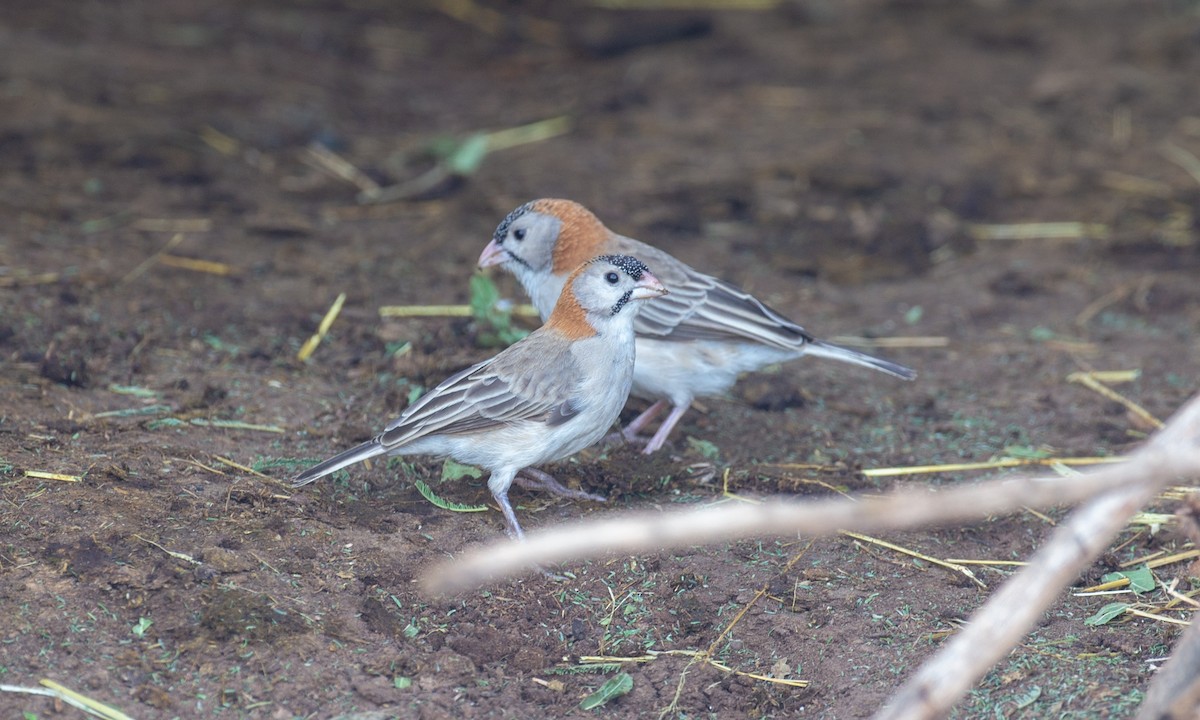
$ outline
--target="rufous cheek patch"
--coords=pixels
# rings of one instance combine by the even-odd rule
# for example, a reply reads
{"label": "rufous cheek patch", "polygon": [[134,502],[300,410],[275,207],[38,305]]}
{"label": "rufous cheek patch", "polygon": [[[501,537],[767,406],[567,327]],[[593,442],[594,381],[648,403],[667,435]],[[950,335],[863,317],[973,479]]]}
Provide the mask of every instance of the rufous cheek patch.
{"label": "rufous cheek patch", "polygon": [[586,311],[581,305],[571,289],[574,277],[568,282],[553,311],[545,324],[546,328],[554,330],[570,341],[576,341],[596,336],[597,332],[587,319]]}
{"label": "rufous cheek patch", "polygon": [[552,272],[557,275],[568,273],[587,261],[606,252],[611,233],[593,213],[578,203],[562,199],[542,199],[532,203],[532,208],[539,212],[554,216],[559,219],[562,225],[552,253]]}

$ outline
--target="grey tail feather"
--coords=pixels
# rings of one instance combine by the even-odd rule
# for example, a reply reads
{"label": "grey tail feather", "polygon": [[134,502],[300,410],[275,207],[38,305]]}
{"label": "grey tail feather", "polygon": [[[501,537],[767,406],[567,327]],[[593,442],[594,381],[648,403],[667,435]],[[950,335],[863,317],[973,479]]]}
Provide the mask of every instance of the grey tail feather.
{"label": "grey tail feather", "polygon": [[334,456],[306,470],[294,478],[291,482],[293,487],[298,487],[312,482],[324,476],[353,464],[387,452],[384,446],[375,438]]}
{"label": "grey tail feather", "polygon": [[913,370],[904,366],[849,349],[818,340],[814,340],[806,344],[805,350],[806,354],[832,359],[859,365],[877,370],[905,380],[914,380],[918,374]]}

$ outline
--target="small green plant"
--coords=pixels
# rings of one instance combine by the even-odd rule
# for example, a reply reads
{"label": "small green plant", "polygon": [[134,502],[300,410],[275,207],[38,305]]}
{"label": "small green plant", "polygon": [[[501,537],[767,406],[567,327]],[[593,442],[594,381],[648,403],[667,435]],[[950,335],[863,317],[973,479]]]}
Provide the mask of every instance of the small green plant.
{"label": "small green plant", "polygon": [[506,347],[526,336],[528,332],[512,325],[512,310],[501,302],[499,291],[488,276],[477,273],[469,281],[471,315],[479,326],[478,341],[482,347]]}
{"label": "small green plant", "polygon": [[424,498],[437,507],[446,510],[454,512],[483,512],[488,510],[487,505],[468,505],[454,502],[446,499],[436,494],[428,484],[418,478],[413,480],[414,485],[418,491]]}
{"label": "small green plant", "polygon": [[476,480],[482,476],[482,471],[476,467],[459,463],[448,457],[444,462],[441,473],[441,482],[458,480],[464,477],[469,477]]}
{"label": "small green plant", "polygon": [[1094,626],[1104,625],[1125,614],[1126,610],[1130,607],[1130,603],[1117,602],[1107,604],[1094,614],[1083,621],[1085,625]]}
{"label": "small green plant", "polygon": [[706,459],[715,461],[719,458],[720,452],[719,447],[710,441],[689,436],[686,438],[689,448],[697,452]]}
{"label": "small green plant", "polygon": [[601,706],[616,698],[626,694],[633,689],[633,678],[627,673],[621,673],[607,680],[598,690],[587,697],[580,703],[579,707],[584,710],[590,710]]}
{"label": "small green plant", "polygon": [[153,623],[151,619],[142,616],[137,623],[133,626],[131,631],[135,636],[140,638],[144,637],[146,633]]}
{"label": "small green plant", "polygon": [[1157,588],[1157,583],[1151,570],[1147,565],[1143,564],[1132,569],[1105,574],[1102,578],[1102,582],[1107,583],[1125,579],[1129,580],[1131,589],[1138,594],[1149,592]]}

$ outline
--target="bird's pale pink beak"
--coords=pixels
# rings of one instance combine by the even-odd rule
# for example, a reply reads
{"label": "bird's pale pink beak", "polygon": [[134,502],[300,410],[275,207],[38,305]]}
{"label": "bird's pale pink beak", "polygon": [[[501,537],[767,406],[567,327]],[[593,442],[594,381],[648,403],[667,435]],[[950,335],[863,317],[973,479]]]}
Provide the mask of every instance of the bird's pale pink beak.
{"label": "bird's pale pink beak", "polygon": [[508,255],[501,245],[493,239],[484,249],[478,261],[478,267],[484,268],[502,264],[508,260]]}
{"label": "bird's pale pink beak", "polygon": [[653,298],[668,294],[667,288],[650,272],[644,271],[640,280],[635,284],[631,298],[640,300]]}

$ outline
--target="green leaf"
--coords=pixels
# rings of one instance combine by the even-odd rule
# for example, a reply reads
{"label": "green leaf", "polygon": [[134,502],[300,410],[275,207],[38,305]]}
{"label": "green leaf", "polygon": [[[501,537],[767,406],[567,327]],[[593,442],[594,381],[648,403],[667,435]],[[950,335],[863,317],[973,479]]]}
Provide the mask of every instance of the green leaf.
{"label": "green leaf", "polygon": [[481,512],[489,510],[486,505],[466,505],[453,502],[442,498],[435,494],[429,486],[424,481],[418,479],[413,482],[418,491],[430,502],[441,509],[457,512]]}
{"label": "green leaf", "polygon": [[1094,626],[1104,625],[1124,614],[1126,610],[1131,606],[1127,603],[1117,602],[1107,604],[1093,615],[1084,621],[1085,625]]}
{"label": "green leaf", "polygon": [[687,442],[690,448],[696,451],[705,458],[711,460],[716,460],[720,452],[718,446],[708,440],[699,439],[689,436]]}
{"label": "green leaf", "polygon": [[1043,326],[1036,326],[1029,331],[1030,339],[1037,342],[1044,342],[1052,340],[1056,337],[1056,333],[1052,330]]}
{"label": "green leaf", "polygon": [[491,279],[486,275],[479,273],[474,273],[469,280],[470,305],[473,317],[477,320],[487,320],[493,311],[500,297],[499,291]]}
{"label": "green leaf", "polygon": [[482,476],[482,471],[476,467],[459,463],[448,457],[443,464],[441,475],[442,482],[449,481],[458,480],[464,477],[469,477],[476,480]]}
{"label": "green leaf", "polygon": [[395,689],[408,689],[413,685],[413,681],[411,677],[401,676],[396,676],[393,681]]}
{"label": "green leaf", "polygon": [[445,162],[448,169],[454,174],[462,176],[468,176],[474,174],[482,163],[488,152],[488,135],[484,133],[477,133],[467,137],[446,157]]}
{"label": "green leaf", "polygon": [[140,638],[145,636],[146,631],[152,626],[153,622],[151,619],[142,616],[137,623],[132,628],[132,632],[135,636]]}
{"label": "green leaf", "polygon": [[511,311],[501,305],[499,291],[489,277],[479,272],[469,279],[470,298],[469,302],[473,318],[481,327],[478,337],[479,343],[484,346],[508,346],[529,334],[526,330],[512,326]]}
{"label": "green leaf", "polygon": [[1004,447],[1003,456],[1018,459],[1044,459],[1052,456],[1052,452],[1044,447],[1013,445]]}
{"label": "green leaf", "polygon": [[1030,706],[1039,699],[1042,694],[1042,690],[1040,686],[1034,685],[1025,692],[1014,697],[1013,702],[1017,711]]}
{"label": "green leaf", "polygon": [[631,691],[633,687],[632,677],[627,673],[620,673],[610,679],[595,692],[588,696],[581,702],[579,707],[584,710],[590,710],[601,706],[614,699],[624,695]]}
{"label": "green leaf", "polygon": [[139,386],[110,384],[108,388],[110,392],[127,395],[146,398],[156,398],[157,392],[153,390]]}
{"label": "green leaf", "polygon": [[1137,594],[1153,591],[1157,585],[1151,569],[1144,564],[1136,568],[1110,573],[1103,576],[1102,581],[1106,583],[1125,578],[1129,580],[1131,589]]}

